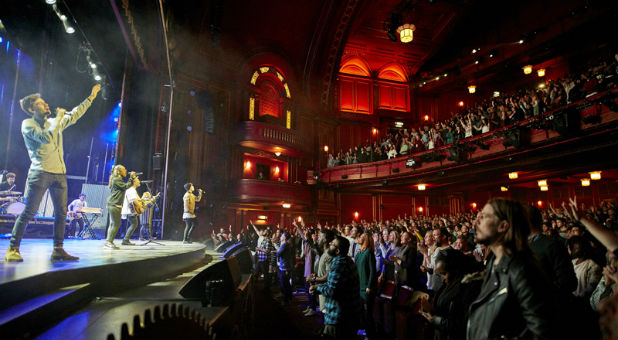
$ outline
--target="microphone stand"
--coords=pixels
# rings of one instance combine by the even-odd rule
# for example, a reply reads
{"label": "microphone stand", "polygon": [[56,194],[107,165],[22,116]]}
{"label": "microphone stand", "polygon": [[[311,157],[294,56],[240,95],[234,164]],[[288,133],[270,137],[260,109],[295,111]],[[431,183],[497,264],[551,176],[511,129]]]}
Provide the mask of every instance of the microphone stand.
{"label": "microphone stand", "polygon": [[[149,244],[151,243],[159,245],[163,245],[165,244],[155,241],[154,241],[152,233],[153,232],[153,228],[152,221],[150,218],[150,214],[151,212],[149,210],[147,218],[148,220],[147,225],[149,226],[148,235],[148,239],[145,243],[141,244],[140,245],[140,246],[144,246]],[[157,203],[158,198],[153,201],[154,205],[147,209],[153,209],[157,208],[158,209],[159,207]],[[144,182],[148,190],[151,194],[152,195],[151,189],[147,182]],[[141,227],[140,229],[140,237],[141,235]],[[153,210],[152,215],[154,215],[154,211]]]}

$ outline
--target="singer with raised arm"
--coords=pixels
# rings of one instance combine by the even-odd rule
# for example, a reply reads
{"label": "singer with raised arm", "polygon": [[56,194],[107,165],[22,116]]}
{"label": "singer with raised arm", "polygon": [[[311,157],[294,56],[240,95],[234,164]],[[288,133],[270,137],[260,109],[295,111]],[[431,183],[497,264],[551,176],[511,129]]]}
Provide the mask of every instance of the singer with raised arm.
{"label": "singer with raised arm", "polygon": [[183,219],[185,223],[185,227],[183,237],[183,244],[191,244],[190,238],[193,231],[197,223],[197,219],[195,213],[195,203],[200,201],[202,197],[202,189],[198,189],[198,196],[193,195],[195,189],[192,183],[186,183],[184,186],[186,192],[183,197],[183,207],[184,205]]}
{"label": "singer with raised arm", "polygon": [[56,118],[49,118],[51,113],[48,105],[38,93],[29,95],[20,100],[21,109],[31,117],[23,120],[21,130],[31,162],[27,180],[27,189],[25,195],[27,202],[23,211],[17,219],[13,227],[10,245],[5,256],[5,262],[19,262],[24,261],[19,251],[21,240],[27,224],[37,211],[45,191],[49,189],[55,212],[53,251],[51,255],[51,261],[75,261],[80,258],[68,254],[63,248],[64,232],[66,222],[67,192],[66,169],[63,156],[63,131],[81,118],[90,106],[102,87],[98,84],[92,87],[91,94],[83,102],[70,111],[60,108],[56,109]]}
{"label": "singer with raised arm", "polygon": [[127,171],[125,167],[119,164],[112,167],[112,173],[110,176],[108,185],[111,191],[110,195],[107,200],[107,206],[110,224],[107,231],[107,238],[103,249],[119,249],[113,242],[121,223],[121,219],[122,205],[125,198],[125,193],[132,185],[137,176],[136,172],[131,172],[128,180],[125,183],[124,179],[127,175]]}

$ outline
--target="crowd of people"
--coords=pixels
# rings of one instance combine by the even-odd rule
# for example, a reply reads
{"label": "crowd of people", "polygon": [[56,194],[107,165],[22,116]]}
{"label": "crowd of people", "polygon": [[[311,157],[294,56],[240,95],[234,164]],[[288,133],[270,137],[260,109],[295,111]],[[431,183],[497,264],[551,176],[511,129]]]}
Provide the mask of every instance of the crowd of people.
{"label": "crowd of people", "polygon": [[370,162],[400,157],[454,143],[460,140],[489,132],[538,115],[580,100],[594,92],[600,92],[618,86],[618,54],[616,54],[613,61],[602,60],[586,67],[578,75],[566,75],[561,79],[548,81],[541,87],[522,89],[512,93],[490,98],[479,104],[469,108],[462,108],[458,113],[451,113],[449,119],[431,124],[426,123],[414,128],[392,131],[382,138],[371,142],[367,139],[365,144],[350,148],[335,155],[329,154],[326,167]]}
{"label": "crowd of people", "polygon": [[259,227],[252,224],[237,234],[222,229],[212,236],[216,244],[230,239],[242,242],[255,252],[255,273],[263,279],[265,292],[278,280],[284,304],[291,302],[293,289],[304,290],[308,295],[309,305],[305,311],[307,317],[324,314],[324,335],[336,338],[352,338],[358,329],[364,329],[367,338],[377,338],[384,330],[374,316],[374,304],[387,285],[394,285],[395,294],[402,289],[422,292],[418,315],[423,321],[425,338],[445,339],[516,338],[554,338],[567,334],[609,339],[618,337],[618,326],[616,322],[617,285],[618,226],[615,211],[617,202],[605,201],[597,207],[582,208],[574,198],[568,204],[543,210],[507,199],[491,199],[481,210],[442,216],[405,216],[390,220],[369,222],[365,221],[334,225],[328,223],[311,226],[296,222],[286,227]]}

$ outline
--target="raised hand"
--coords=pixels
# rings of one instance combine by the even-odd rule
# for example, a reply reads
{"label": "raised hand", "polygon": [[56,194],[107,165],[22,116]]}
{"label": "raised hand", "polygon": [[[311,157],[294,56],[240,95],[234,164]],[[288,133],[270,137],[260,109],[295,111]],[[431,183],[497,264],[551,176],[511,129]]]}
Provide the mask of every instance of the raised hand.
{"label": "raised hand", "polygon": [[92,88],[90,97],[91,101],[96,97],[101,88],[101,85],[99,84],[97,84],[92,87]]}

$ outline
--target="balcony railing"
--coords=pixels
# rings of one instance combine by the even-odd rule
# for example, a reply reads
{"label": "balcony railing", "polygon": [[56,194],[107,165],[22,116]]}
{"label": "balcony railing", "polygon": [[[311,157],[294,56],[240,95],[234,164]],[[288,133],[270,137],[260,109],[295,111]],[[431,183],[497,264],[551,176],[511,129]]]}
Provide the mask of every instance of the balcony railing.
{"label": "balcony railing", "polygon": [[309,186],[301,184],[294,184],[290,183],[266,180],[248,179],[240,179],[234,186],[232,194],[232,199],[238,202],[265,204],[271,204],[288,203],[304,205],[311,205],[311,190]]}
{"label": "balcony railing", "polygon": [[304,139],[300,135],[297,131],[278,126],[254,121],[244,121],[239,124],[234,134],[235,143],[251,146],[255,145],[259,146],[263,146],[268,149],[277,147],[285,150],[289,154],[299,156],[311,148]]}
{"label": "balcony railing", "polygon": [[445,145],[434,149],[390,159],[373,162],[338,166],[320,170],[320,181],[327,183],[340,183],[379,180],[389,178],[411,176],[415,174],[455,165],[468,161],[476,160],[511,152],[520,147],[536,147],[568,135],[581,132],[586,133],[608,124],[615,124],[618,120],[616,113],[616,91],[607,91],[577,102],[513,124],[505,127],[493,130],[484,134],[464,139],[452,144]]}

